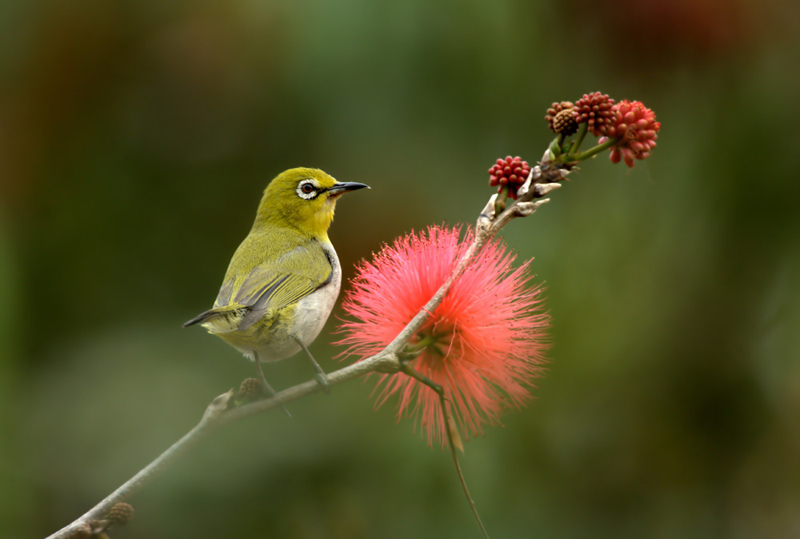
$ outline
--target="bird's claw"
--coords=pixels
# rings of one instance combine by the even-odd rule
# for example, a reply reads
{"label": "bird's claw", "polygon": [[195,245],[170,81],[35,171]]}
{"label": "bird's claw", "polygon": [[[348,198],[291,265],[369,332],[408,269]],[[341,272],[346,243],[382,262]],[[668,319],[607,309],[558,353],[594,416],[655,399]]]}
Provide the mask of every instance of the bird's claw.
{"label": "bird's claw", "polygon": [[327,376],[323,373],[315,373],[314,378],[317,382],[323,389],[326,394],[330,394],[330,385],[328,381]]}

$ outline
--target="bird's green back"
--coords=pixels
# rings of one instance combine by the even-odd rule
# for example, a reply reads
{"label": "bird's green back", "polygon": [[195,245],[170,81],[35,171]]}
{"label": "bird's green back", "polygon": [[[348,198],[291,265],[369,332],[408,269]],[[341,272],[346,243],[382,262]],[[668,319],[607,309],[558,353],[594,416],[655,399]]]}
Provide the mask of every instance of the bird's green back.
{"label": "bird's green back", "polygon": [[279,309],[296,301],[312,292],[328,280],[332,271],[331,263],[322,246],[327,237],[318,239],[288,227],[255,227],[238,248],[231,261],[215,304],[215,308],[232,306],[241,307],[257,307],[261,309]]}

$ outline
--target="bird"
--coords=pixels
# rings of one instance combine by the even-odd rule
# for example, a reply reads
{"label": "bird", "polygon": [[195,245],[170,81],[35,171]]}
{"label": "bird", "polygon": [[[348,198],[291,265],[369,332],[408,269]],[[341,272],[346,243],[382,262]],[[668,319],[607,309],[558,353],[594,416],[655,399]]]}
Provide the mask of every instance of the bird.
{"label": "bird", "polygon": [[284,360],[304,350],[315,371],[314,378],[325,391],[330,391],[327,376],[307,347],[317,338],[329,316],[340,292],[342,273],[338,256],[328,236],[338,198],[344,193],[370,187],[362,183],[340,182],[320,169],[300,167],[283,171],[268,184],[258,207],[253,226],[232,257],[213,307],[186,322],[184,327],[198,324],[238,350],[255,363],[264,392],[268,397],[276,394],[266,380],[260,363]]}

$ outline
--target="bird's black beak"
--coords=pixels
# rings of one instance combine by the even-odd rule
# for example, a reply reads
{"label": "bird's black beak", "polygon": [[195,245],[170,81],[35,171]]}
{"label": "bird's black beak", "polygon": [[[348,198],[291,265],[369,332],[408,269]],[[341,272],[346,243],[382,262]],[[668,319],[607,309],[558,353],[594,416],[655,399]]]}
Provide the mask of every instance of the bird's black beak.
{"label": "bird's black beak", "polygon": [[329,192],[335,195],[340,194],[346,191],[350,191],[365,188],[371,188],[367,185],[362,183],[352,182],[338,182],[328,189]]}

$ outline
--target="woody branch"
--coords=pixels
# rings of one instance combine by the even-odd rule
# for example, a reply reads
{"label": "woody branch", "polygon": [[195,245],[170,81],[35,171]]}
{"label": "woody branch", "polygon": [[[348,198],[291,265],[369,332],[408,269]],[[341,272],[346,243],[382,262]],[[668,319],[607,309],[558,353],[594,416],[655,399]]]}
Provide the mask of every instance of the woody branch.
{"label": "woody branch", "polygon": [[[569,165],[555,160],[553,152],[548,148],[539,164],[532,169],[525,182],[517,192],[517,199],[501,211],[497,211],[497,194],[492,196],[478,217],[473,242],[448,279],[388,346],[378,353],[327,375],[329,386],[335,386],[373,372],[396,373],[401,371],[400,353],[442,302],[454,282],[480,251],[481,247],[513,219],[530,215],[550,199],[542,198],[561,186],[560,182],[569,174]],[[91,524],[102,520],[113,506],[128,499],[163,473],[205,437],[224,426],[322,391],[322,387],[316,381],[312,380],[286,389],[269,398],[246,404],[234,406],[234,390],[223,393],[211,401],[200,421],[186,434],[140,471],[79,518],[51,535],[46,539],[65,539],[82,529],[92,529]]]}

